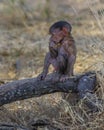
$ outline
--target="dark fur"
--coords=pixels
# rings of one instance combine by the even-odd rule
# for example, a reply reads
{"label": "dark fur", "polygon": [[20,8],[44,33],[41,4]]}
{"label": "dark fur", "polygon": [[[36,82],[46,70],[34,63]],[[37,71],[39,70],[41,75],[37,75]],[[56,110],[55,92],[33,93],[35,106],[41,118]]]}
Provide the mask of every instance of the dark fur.
{"label": "dark fur", "polygon": [[62,30],[63,27],[67,27],[69,32],[70,33],[72,29],[72,28],[70,24],[71,23],[69,23],[65,21],[60,21],[55,23],[50,27],[49,31],[50,35],[53,31],[53,30],[58,28],[58,29]]}
{"label": "dark fur", "polygon": [[[73,70],[76,58],[76,48],[74,40],[71,34],[72,27],[71,27],[70,23],[69,23],[65,21],[59,21],[55,23],[50,27],[49,32],[51,35],[51,36],[49,44],[49,51],[46,55],[44,62],[44,66],[43,71],[39,76],[39,79],[45,79],[46,76],[48,72],[48,67],[49,69],[50,64],[52,64],[55,70],[59,76],[62,75],[61,79],[60,77],[52,77],[55,79],[60,79],[60,81],[65,81],[68,77],[73,75]],[[54,32],[55,29],[59,29],[59,30]],[[59,42],[59,43],[57,42],[58,40]]]}

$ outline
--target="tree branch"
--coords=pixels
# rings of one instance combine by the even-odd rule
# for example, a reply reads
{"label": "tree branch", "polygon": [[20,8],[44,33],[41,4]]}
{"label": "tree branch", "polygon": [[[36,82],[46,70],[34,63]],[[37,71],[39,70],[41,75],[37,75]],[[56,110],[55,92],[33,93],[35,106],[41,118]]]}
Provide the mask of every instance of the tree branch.
{"label": "tree branch", "polygon": [[[56,92],[67,92],[65,93],[74,92],[78,92],[80,91],[80,87],[78,87],[79,79],[81,79],[81,77],[85,76],[85,74],[88,79],[88,81],[87,85],[88,87],[88,83],[91,87],[90,89],[92,89],[94,85],[93,85],[95,82],[95,77],[95,73],[86,73],[79,76],[76,76],[64,82],[60,82],[54,83],[51,81],[52,74],[47,76],[46,80],[38,81],[37,78],[33,78],[21,80],[16,81],[5,84],[0,86],[0,106],[16,101],[25,99],[35,97],[41,96],[45,94],[48,94]],[[93,74],[94,76],[92,79],[94,82],[90,82],[88,77],[91,77]]]}

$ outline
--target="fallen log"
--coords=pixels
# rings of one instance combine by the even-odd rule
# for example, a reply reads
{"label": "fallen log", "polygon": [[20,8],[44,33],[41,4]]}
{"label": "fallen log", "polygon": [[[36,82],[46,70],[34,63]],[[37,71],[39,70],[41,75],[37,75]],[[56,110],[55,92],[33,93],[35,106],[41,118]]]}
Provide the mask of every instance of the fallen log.
{"label": "fallen log", "polygon": [[[7,83],[0,86],[0,106],[16,101],[22,100],[34,97],[38,97],[43,95],[58,92],[67,92],[65,93],[74,92],[79,92],[81,98],[83,94],[86,90],[93,91],[93,88],[94,90],[96,79],[95,81],[96,75],[96,74],[92,72],[89,72],[84,74],[76,76],[75,76],[64,82],[59,82],[53,83],[51,80],[51,78],[53,74],[47,76],[46,80],[38,81],[37,78],[33,78],[20,80],[12,82]],[[85,75],[85,79],[81,81],[81,78],[84,77]],[[79,84],[80,82],[80,86]]]}
{"label": "fallen log", "polygon": [[20,126],[11,124],[7,123],[9,124],[4,124],[0,123],[0,130],[28,130],[30,129]]}

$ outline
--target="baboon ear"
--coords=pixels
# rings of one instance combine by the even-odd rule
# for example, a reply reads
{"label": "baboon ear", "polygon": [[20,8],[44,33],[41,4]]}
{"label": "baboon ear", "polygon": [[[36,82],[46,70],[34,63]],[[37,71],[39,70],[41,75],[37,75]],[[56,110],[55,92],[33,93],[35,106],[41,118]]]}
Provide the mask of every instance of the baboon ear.
{"label": "baboon ear", "polygon": [[69,31],[68,31],[67,27],[63,27],[62,32],[63,30],[64,35],[67,35]]}

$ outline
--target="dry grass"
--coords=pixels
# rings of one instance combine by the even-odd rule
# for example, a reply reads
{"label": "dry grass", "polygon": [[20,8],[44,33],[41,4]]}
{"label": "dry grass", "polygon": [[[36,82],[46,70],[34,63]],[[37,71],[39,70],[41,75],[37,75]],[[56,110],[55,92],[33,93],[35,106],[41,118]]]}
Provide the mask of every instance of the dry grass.
{"label": "dry grass", "polygon": [[[90,99],[90,95],[87,95],[86,98],[93,101],[94,98],[96,104],[99,108],[99,112],[94,113],[88,112],[90,111],[84,104],[84,99],[80,101],[80,100],[77,101],[78,97],[72,94],[67,94],[67,100],[62,98],[62,94],[58,93],[44,96],[39,98],[34,98],[26,100],[13,103],[0,108],[0,122],[3,122],[17,124],[29,127],[32,122],[39,119],[48,119],[52,125],[57,126],[61,130],[104,130],[104,103],[101,103],[100,99],[104,101],[104,41],[104,32],[103,28],[104,22],[103,23],[104,17],[102,13],[100,16],[97,14],[98,10],[95,5],[94,5],[88,0],[86,6],[87,10],[81,10],[79,15],[76,14],[72,16],[73,34],[75,38],[78,50],[77,61],[75,67],[75,73],[82,73],[86,71],[92,70],[96,71],[97,79],[97,89],[94,95],[93,94],[93,99]],[[0,66],[1,70],[0,75],[0,79],[4,79],[5,82],[9,80],[19,79],[27,77],[33,77],[37,75],[42,69],[44,56],[47,50],[49,37],[47,37],[49,25],[57,19],[59,20],[61,18],[57,15],[55,18],[51,17],[52,21],[50,22],[39,21],[41,19],[36,19],[31,26],[28,23],[28,18],[27,20],[22,9],[18,8],[13,13],[13,8],[17,5],[11,5],[14,7],[9,9],[11,9],[9,13],[12,12],[10,16],[6,11],[0,19],[2,19],[1,24],[3,28],[0,32],[1,34],[0,39],[1,43],[0,48],[0,56],[1,54],[0,61],[1,61]],[[66,20],[71,18],[67,16],[63,16]],[[6,25],[4,29],[3,25]],[[40,49],[42,53],[40,55]],[[48,13],[44,15],[49,15]],[[7,6],[6,4],[6,10]]]}

